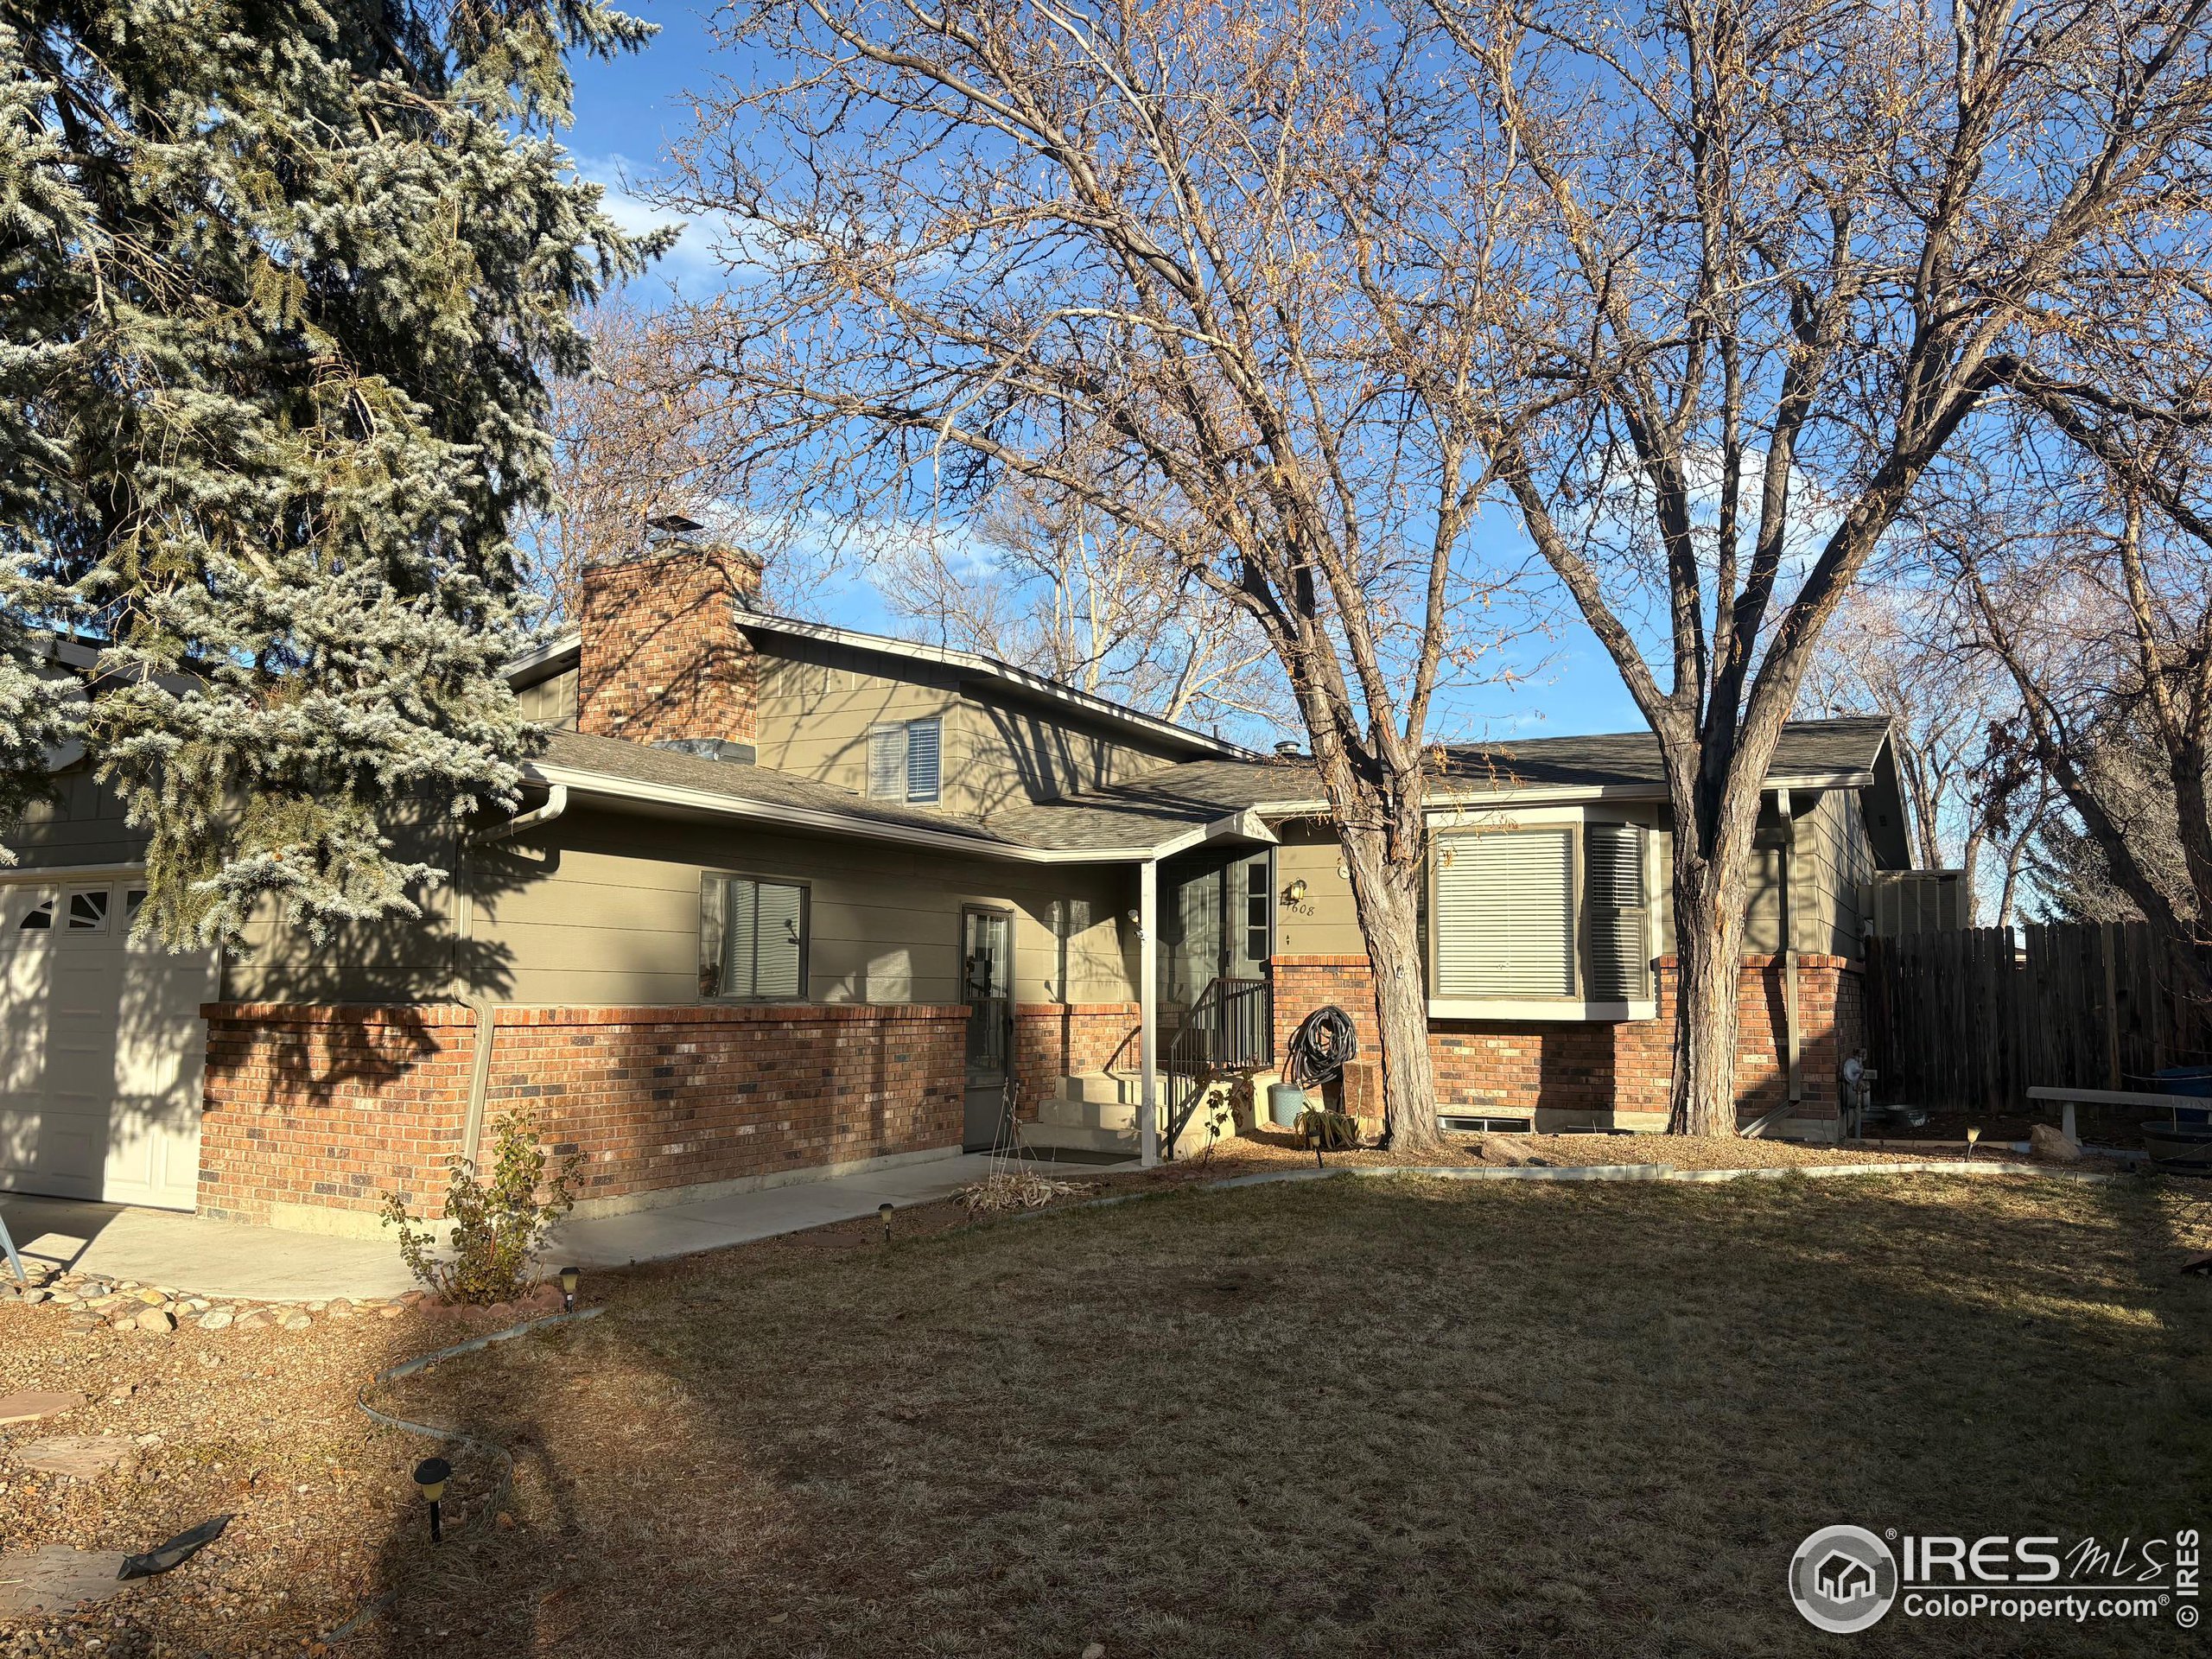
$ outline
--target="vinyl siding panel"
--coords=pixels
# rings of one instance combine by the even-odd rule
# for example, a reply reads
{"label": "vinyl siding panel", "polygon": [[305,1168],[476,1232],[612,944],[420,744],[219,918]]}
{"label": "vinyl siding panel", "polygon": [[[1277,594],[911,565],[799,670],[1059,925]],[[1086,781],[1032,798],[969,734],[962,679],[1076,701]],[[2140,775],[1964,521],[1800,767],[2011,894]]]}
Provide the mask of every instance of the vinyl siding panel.
{"label": "vinyl siding panel", "polygon": [[963,904],[982,903],[1014,911],[1015,994],[1019,1001],[1113,1001],[1132,998],[1135,932],[1121,918],[1136,902],[1134,870],[1077,868],[1027,869],[871,843],[752,831],[578,807],[516,849],[505,871],[479,876],[465,940],[495,994],[514,1002],[691,1003],[697,1001],[698,880],[709,870],[792,878],[810,884],[809,999],[828,1002],[957,1001],[959,916]]}

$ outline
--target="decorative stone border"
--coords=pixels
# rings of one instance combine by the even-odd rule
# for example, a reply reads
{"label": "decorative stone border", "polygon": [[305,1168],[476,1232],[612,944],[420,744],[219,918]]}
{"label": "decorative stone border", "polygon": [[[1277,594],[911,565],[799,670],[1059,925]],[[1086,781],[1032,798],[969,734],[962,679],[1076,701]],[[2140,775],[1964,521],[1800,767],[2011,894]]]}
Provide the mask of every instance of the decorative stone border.
{"label": "decorative stone border", "polygon": [[374,1317],[395,1319],[425,1301],[425,1292],[411,1291],[397,1297],[268,1301],[236,1298],[213,1298],[173,1288],[88,1273],[63,1272],[27,1262],[30,1283],[20,1284],[10,1274],[0,1274],[0,1300],[46,1308],[67,1318],[70,1330],[87,1333],[100,1329],[166,1335],[186,1325],[210,1332],[274,1328],[294,1332],[308,1330],[319,1322]]}

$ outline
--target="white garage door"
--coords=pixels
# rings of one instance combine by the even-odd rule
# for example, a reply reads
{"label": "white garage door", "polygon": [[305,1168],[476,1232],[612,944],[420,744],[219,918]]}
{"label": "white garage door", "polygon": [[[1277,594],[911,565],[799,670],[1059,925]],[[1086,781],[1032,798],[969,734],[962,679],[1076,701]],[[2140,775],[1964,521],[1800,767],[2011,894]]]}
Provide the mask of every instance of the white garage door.
{"label": "white garage door", "polygon": [[0,881],[0,1189],[188,1210],[195,1204],[205,1027],[196,1010],[218,994],[214,953],[178,957],[127,939],[143,887],[132,878],[72,878],[64,870]]}

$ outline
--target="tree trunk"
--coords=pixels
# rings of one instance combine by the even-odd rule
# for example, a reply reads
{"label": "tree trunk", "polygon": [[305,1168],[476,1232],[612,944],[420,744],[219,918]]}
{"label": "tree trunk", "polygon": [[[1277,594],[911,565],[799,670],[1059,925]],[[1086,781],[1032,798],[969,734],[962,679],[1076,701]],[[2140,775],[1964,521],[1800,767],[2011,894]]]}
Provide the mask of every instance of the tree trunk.
{"label": "tree trunk", "polygon": [[[1722,798],[1695,816],[1676,808],[1673,859],[1674,907],[1677,968],[1669,1133],[1732,1137],[1738,1129],[1736,1075],[1739,1020],[1738,995],[1748,899],[1749,861],[1760,797],[1753,791],[1747,804]],[[1708,828],[1699,836],[1695,826],[1700,818]]]}
{"label": "tree trunk", "polygon": [[1419,927],[1419,899],[1427,866],[1425,825],[1402,836],[1397,848],[1380,830],[1339,829],[1357,913],[1373,969],[1387,1132],[1394,1152],[1433,1152],[1440,1147],[1428,1035],[1426,982]]}

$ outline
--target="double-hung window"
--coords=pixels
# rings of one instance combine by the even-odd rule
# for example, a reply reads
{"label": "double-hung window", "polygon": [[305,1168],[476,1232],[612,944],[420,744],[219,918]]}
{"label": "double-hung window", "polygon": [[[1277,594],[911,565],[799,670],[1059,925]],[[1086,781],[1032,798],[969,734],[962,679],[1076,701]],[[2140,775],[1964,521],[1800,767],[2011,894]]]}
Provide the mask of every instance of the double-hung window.
{"label": "double-hung window", "polygon": [[702,880],[700,982],[702,996],[737,1000],[772,1001],[803,998],[806,990],[810,894],[804,885],[745,876],[709,874]]}
{"label": "double-hung window", "polygon": [[[1432,1000],[1450,1005],[1557,1003],[1562,1011],[1646,1001],[1652,995],[1645,827],[1580,821],[1564,822],[1522,823],[1437,836],[1431,898]],[[1475,1007],[1455,1006],[1453,1012],[1477,1014]]]}
{"label": "double-hung window", "polygon": [[941,719],[934,716],[905,722],[878,724],[870,728],[868,743],[868,795],[871,798],[936,804],[941,798]]}

